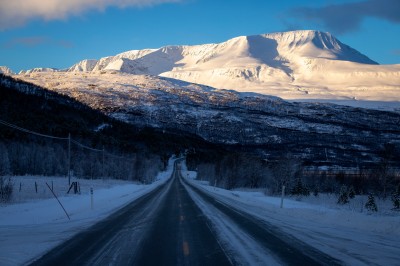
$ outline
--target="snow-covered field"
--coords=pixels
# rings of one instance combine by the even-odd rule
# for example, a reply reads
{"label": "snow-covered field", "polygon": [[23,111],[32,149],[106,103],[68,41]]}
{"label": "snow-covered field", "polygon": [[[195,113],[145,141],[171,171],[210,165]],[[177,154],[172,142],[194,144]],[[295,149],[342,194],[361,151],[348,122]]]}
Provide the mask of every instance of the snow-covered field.
{"label": "snow-covered field", "polygon": [[[391,211],[391,201],[377,200],[378,213],[370,213],[363,207],[366,201],[366,197],[357,197],[346,205],[336,205],[337,197],[333,195],[321,195],[317,197],[302,198],[301,200],[289,197],[284,199],[284,208],[280,208],[280,197],[268,197],[261,191],[247,190],[238,190],[230,191],[211,186],[206,182],[195,180],[196,172],[187,172],[183,164],[183,176],[197,187],[213,196],[223,203],[250,214],[272,225],[276,226],[288,234],[340,260],[349,265],[399,265],[400,259],[400,212]],[[207,210],[207,204],[199,202],[199,198],[193,197],[200,205],[211,220],[218,219],[214,215],[215,211]],[[225,227],[217,227],[220,223],[216,221],[217,230],[226,231]]]}
{"label": "snow-covered field", "polygon": [[[78,180],[81,185],[81,194],[66,194],[68,187],[68,180],[65,178],[34,177],[13,177],[15,187],[13,203],[5,205],[0,205],[0,265],[20,265],[36,257],[81,231],[101,220],[133,200],[151,191],[168,180],[171,176],[173,169],[173,164],[175,160],[171,159],[166,171],[161,173],[157,176],[157,181],[149,185],[144,185],[126,181],[110,180]],[[52,181],[54,190],[70,217],[70,221],[57,201],[46,186],[46,182],[51,186]],[[90,188],[93,188],[93,210],[91,206]],[[38,185],[38,194],[35,188],[35,180]],[[23,184],[19,193],[19,183]]]}

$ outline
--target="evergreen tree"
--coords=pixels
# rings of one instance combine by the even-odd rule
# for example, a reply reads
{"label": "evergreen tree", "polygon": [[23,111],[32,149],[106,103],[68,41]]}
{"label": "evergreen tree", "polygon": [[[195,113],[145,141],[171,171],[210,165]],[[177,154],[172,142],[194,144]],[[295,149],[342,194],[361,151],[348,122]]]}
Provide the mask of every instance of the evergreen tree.
{"label": "evergreen tree", "polygon": [[400,210],[400,191],[399,187],[398,187],[395,192],[392,193],[392,195],[391,199],[393,203],[393,210]]}
{"label": "evergreen tree", "polygon": [[365,205],[365,206],[367,210],[372,212],[376,212],[378,211],[374,196],[371,194],[369,194],[368,199]]}
{"label": "evergreen tree", "polygon": [[6,146],[4,144],[0,143],[0,176],[5,176],[10,174],[10,163],[8,154]]}
{"label": "evergreen tree", "polygon": [[7,202],[11,200],[12,193],[13,191],[13,184],[10,177],[6,178],[5,178],[2,176],[0,176],[0,202]]}
{"label": "evergreen tree", "polygon": [[314,188],[313,195],[316,197],[320,196],[319,195],[319,190],[318,186],[315,186]]}
{"label": "evergreen tree", "polygon": [[349,203],[348,189],[347,188],[344,184],[341,188],[338,199],[337,203],[340,204],[344,205],[345,204]]}
{"label": "evergreen tree", "polygon": [[354,199],[355,197],[355,192],[354,187],[350,187],[349,192],[348,190],[348,195],[350,199]]}
{"label": "evergreen tree", "polygon": [[292,188],[291,193],[293,195],[302,195],[303,186],[302,182],[300,178],[297,178],[295,186]]}
{"label": "evergreen tree", "polygon": [[303,183],[301,178],[297,178],[297,180],[296,184],[291,191],[292,195],[297,195],[308,196],[310,195],[310,191]]}

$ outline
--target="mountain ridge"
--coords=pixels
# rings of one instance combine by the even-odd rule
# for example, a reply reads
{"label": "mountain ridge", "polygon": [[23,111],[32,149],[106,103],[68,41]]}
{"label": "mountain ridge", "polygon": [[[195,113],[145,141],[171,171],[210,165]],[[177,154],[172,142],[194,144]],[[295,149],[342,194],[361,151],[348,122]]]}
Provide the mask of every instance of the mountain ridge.
{"label": "mountain ridge", "polygon": [[[247,45],[249,50],[247,55],[255,55],[255,59],[260,59],[266,63],[270,61],[273,57],[268,50],[272,50],[277,48],[278,42],[289,48],[289,52],[293,53],[296,48],[301,47],[300,56],[329,58],[367,64],[379,64],[349,46],[342,43],[331,34],[319,31],[304,30],[302,31],[295,31],[271,33],[257,35],[241,36],[230,39],[225,42],[220,43],[196,45],[170,45],[161,47],[157,49],[132,50],[121,53],[114,56],[101,58],[98,62],[108,60],[112,61],[124,58],[131,60],[136,60],[147,56],[154,53],[160,53],[164,55],[164,59],[172,54],[182,58],[189,55],[195,58],[194,64],[205,63],[218,54],[213,50],[221,51],[227,48],[231,49],[235,46],[242,48]],[[312,54],[309,49],[304,49],[303,45],[310,45],[314,45],[316,49],[320,49],[319,53]],[[94,69],[78,70],[83,71],[102,70],[108,67],[100,63]],[[236,55],[242,56],[246,56],[246,51],[237,51]],[[267,52],[271,58],[266,59],[265,55],[260,53]],[[158,75],[162,73],[153,73],[145,73],[147,74]],[[77,63],[85,64],[87,59]],[[120,70],[115,68],[109,68],[107,69]],[[73,72],[73,67],[68,70]],[[275,56],[279,57],[278,52]],[[259,44],[264,41],[263,45]],[[169,58],[173,60],[177,58]],[[178,51],[178,56],[175,52]]]}
{"label": "mountain ridge", "polygon": [[[156,49],[131,50],[112,56],[104,57],[98,60],[84,60],[75,64],[66,71],[75,73],[90,72],[115,71],[137,75],[144,75],[161,76],[222,89],[235,90],[241,92],[253,92],[280,97],[286,100],[299,101],[329,101],[337,103],[341,102],[355,106],[360,106],[362,102],[382,102],[399,103],[394,109],[400,108],[400,65],[381,65],[342,42],[329,33],[310,30],[270,33],[258,35],[236,37],[221,43],[194,45],[190,46],[184,45],[166,46]],[[23,75],[28,75],[33,72],[45,72],[54,70],[40,69],[19,73]]]}

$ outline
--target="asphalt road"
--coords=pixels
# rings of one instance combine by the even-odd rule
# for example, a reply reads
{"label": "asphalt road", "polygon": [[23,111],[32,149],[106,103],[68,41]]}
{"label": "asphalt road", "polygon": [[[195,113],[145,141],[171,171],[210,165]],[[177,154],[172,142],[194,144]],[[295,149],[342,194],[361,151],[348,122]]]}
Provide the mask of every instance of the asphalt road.
{"label": "asphalt road", "polygon": [[341,263],[332,258],[307,245],[285,235],[276,228],[219,201],[206,193],[187,183],[180,176],[179,166],[177,162],[171,180],[148,194],[139,198],[107,218],[55,248],[31,263],[31,265],[216,265],[220,266],[238,264],[231,254],[223,250],[217,237],[216,229],[191,198],[187,187],[204,201],[233,222],[245,234],[258,242],[261,247],[273,253],[284,265],[336,265]]}
{"label": "asphalt road", "polygon": [[187,182],[184,183],[188,186],[208,204],[212,205],[215,210],[221,213],[239,227],[241,231],[257,241],[263,248],[271,252],[276,259],[283,265],[305,265],[309,266],[316,265],[341,265],[341,262],[318,250],[305,243],[298,240],[284,233],[277,227],[271,225],[244,212],[232,205],[228,205],[216,199]]}
{"label": "asphalt road", "polygon": [[179,179],[179,172],[175,171],[172,185],[166,197],[152,226],[140,247],[139,254],[135,261],[135,265],[232,265],[226,256],[209,227],[206,219],[199,208],[193,201]]}
{"label": "asphalt road", "polygon": [[206,220],[201,211],[191,199],[179,180],[175,165],[173,177],[168,183],[133,202],[104,220],[53,249],[37,260],[32,262],[31,265],[222,265],[232,265],[209,228]]}

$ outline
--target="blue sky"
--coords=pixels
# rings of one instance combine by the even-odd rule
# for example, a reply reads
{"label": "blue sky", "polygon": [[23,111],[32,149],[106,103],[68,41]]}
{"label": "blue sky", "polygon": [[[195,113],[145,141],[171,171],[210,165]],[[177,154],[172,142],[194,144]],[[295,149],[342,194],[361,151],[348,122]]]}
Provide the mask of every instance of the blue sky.
{"label": "blue sky", "polygon": [[188,45],[221,42],[237,36],[258,34],[299,29],[312,29],[332,32],[339,40],[358,50],[381,64],[400,64],[400,0],[284,0],[280,1],[252,0],[243,1],[235,0],[226,1],[210,0],[36,0],[0,0],[0,65],[6,65],[15,71],[37,67],[66,68],[83,59],[95,59],[133,49],[156,48],[167,45],[184,44]]}

